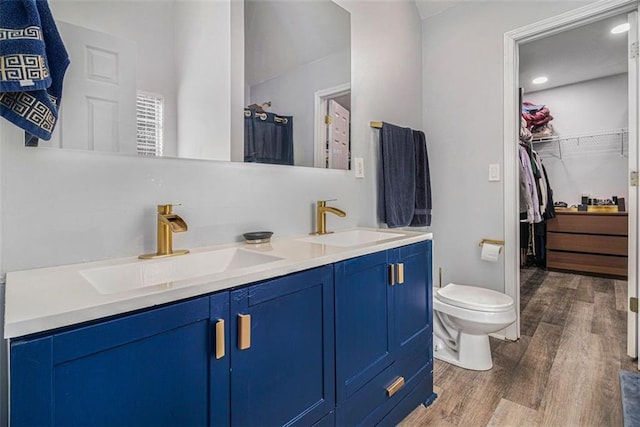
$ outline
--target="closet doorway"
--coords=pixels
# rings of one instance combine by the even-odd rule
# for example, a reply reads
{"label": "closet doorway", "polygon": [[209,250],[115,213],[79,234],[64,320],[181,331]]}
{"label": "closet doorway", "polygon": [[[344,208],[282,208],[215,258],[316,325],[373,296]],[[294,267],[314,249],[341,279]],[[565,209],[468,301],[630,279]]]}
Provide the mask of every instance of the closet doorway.
{"label": "closet doorway", "polygon": [[[564,246],[576,235],[547,233],[545,221],[529,228],[534,233],[529,242],[529,257],[522,259],[519,243],[521,232],[527,233],[527,226],[521,228],[519,182],[521,101],[526,101],[530,113],[527,128],[537,133],[527,147],[536,151],[543,164],[553,195],[546,203],[565,202],[569,211],[577,210],[584,194],[590,211],[617,212],[608,216],[602,215],[609,225],[609,216],[628,225],[627,263],[616,270],[610,266],[622,260],[621,256],[607,258],[601,267],[606,274],[628,275],[629,296],[637,296],[637,187],[629,184],[629,172],[637,170],[637,116],[638,84],[637,57],[629,59],[629,48],[637,49],[637,1],[600,2],[505,34],[505,233],[505,292],[513,297],[520,308],[520,267],[524,261],[542,268],[566,269],[568,264],[585,255]],[[628,324],[628,355],[637,356],[637,315],[630,313]],[[508,340],[520,337],[520,316],[506,334]],[[629,21],[629,33],[610,34],[611,27]],[[606,203],[614,203],[612,199],[624,200],[626,214],[617,214],[618,207]],[[584,218],[583,213],[571,214],[562,212],[562,224],[567,217]],[[585,273],[599,274],[593,260]],[[547,77],[547,81],[536,86],[531,82],[537,77]],[[550,229],[557,227],[557,220],[549,220]],[[599,46],[604,47],[603,54],[597,54]],[[593,250],[581,248],[579,252],[589,252]],[[588,241],[594,240],[589,232]],[[525,94],[520,96],[520,86]],[[552,247],[561,249],[555,253]]]}

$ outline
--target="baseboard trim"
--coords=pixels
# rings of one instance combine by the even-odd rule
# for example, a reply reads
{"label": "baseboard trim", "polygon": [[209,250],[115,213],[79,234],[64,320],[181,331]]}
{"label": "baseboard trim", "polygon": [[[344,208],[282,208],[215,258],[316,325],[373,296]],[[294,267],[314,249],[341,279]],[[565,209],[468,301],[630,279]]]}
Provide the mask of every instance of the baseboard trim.
{"label": "baseboard trim", "polygon": [[492,333],[490,333],[489,336],[494,338],[499,339],[503,341],[509,341],[504,334]]}

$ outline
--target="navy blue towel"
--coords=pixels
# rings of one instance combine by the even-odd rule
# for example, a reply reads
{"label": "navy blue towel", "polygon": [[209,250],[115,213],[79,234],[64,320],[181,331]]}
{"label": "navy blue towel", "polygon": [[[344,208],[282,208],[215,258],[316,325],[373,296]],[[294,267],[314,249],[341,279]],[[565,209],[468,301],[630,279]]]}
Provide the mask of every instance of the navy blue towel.
{"label": "navy blue towel", "polygon": [[416,169],[415,184],[415,208],[413,218],[409,226],[431,226],[431,213],[432,205],[430,179],[430,175],[425,134],[421,131],[417,130],[413,130],[413,134],[415,154],[415,165]]}
{"label": "navy blue towel", "polygon": [[69,64],[69,58],[46,0],[0,0],[0,115],[29,133],[35,136],[46,140],[50,139],[58,117],[64,75]]}
{"label": "navy blue towel", "polygon": [[406,226],[410,224],[414,216],[416,187],[415,182],[416,171],[415,164],[415,151],[412,130],[408,128],[403,128],[384,122],[380,134],[381,160],[382,164],[380,169],[381,177],[381,186],[379,194],[381,220],[391,228]]}

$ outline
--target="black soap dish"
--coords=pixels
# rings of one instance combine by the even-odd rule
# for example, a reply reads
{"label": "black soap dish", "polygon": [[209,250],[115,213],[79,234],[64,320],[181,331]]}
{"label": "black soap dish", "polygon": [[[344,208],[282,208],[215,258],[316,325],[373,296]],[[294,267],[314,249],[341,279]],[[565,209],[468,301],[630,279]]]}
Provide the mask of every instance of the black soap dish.
{"label": "black soap dish", "polygon": [[244,233],[243,235],[245,242],[250,244],[269,243],[270,239],[274,232],[266,231],[261,231],[259,232],[252,232]]}

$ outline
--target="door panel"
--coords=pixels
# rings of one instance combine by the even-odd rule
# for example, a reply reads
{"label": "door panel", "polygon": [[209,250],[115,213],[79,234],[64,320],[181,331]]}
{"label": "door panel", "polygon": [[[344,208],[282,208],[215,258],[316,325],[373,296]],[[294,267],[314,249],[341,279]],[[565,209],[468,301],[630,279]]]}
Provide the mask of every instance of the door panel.
{"label": "door panel", "polygon": [[[72,62],[68,69],[65,80],[59,120],[59,141],[52,141],[52,145],[68,148],[102,151],[136,153],[136,64],[137,48],[134,42],[60,21],[58,27]],[[66,127],[66,121],[74,123]]]}
{"label": "door panel", "polygon": [[402,264],[404,268],[404,283],[394,285],[395,338],[396,346],[400,353],[398,357],[413,354],[417,348],[424,349],[431,338],[432,324],[431,326],[432,304],[429,294],[431,286],[430,256],[430,242],[425,242],[397,249],[397,263]]}
{"label": "door panel", "polygon": [[340,325],[336,332],[336,357],[337,399],[340,404],[393,362],[392,355],[392,332],[390,325],[392,310],[392,287],[389,282],[389,268],[388,253],[385,251],[341,262],[335,265],[336,307],[336,323]]}
{"label": "door panel", "polygon": [[134,343],[93,354],[71,362],[54,366],[55,425],[62,426],[84,425],[107,426],[131,424],[152,426],[169,425],[204,425],[207,421],[207,351],[206,340],[208,321],[200,322]]}
{"label": "door panel", "polygon": [[350,128],[350,112],[335,101],[329,100],[328,105],[329,111],[329,115],[332,119],[328,128],[329,140],[329,169],[338,169],[349,170],[349,150]]}
{"label": "door panel", "polygon": [[11,425],[105,426],[122,425],[151,426],[176,425],[191,426],[207,424],[209,415],[208,391],[209,359],[209,298],[201,298],[56,334],[39,340],[15,341],[11,343],[11,374],[23,380],[11,383]]}
{"label": "door panel", "polygon": [[[302,272],[232,292],[231,315],[233,369],[231,375],[231,425],[255,425],[256,419],[264,426],[291,424],[311,425],[330,412],[334,408],[333,282],[331,266]],[[248,331],[250,335],[240,337]]]}

